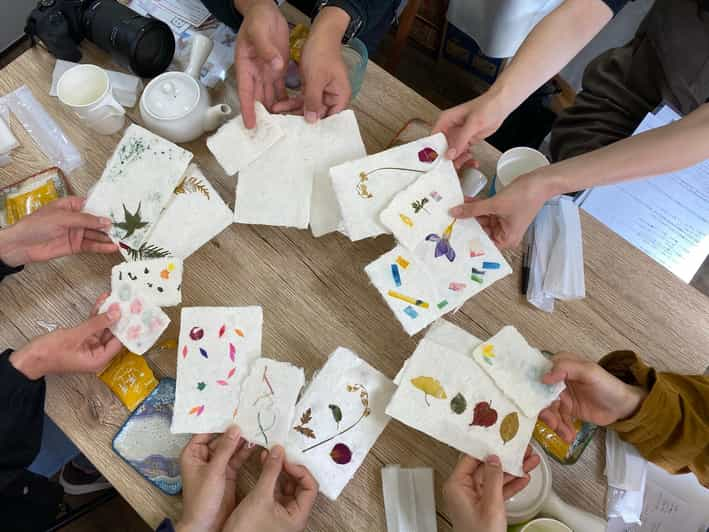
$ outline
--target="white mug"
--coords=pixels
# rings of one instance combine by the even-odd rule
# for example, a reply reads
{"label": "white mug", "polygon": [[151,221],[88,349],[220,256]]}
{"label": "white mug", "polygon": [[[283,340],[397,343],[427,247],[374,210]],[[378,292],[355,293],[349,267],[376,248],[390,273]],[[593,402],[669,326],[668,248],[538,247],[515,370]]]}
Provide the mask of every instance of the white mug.
{"label": "white mug", "polygon": [[540,152],[534,149],[527,147],[516,147],[504,152],[498,160],[496,172],[495,187],[496,192],[501,191],[504,187],[508,186],[518,177],[539,168],[550,164],[547,158]]}
{"label": "white mug", "polygon": [[75,66],[64,73],[59,80],[57,86],[57,96],[61,102],[74,111],[80,119],[86,123],[89,127],[100,134],[109,135],[116,133],[123,127],[125,120],[125,110],[115,99],[112,94],[110,79],[106,71],[96,65],[84,64]]}

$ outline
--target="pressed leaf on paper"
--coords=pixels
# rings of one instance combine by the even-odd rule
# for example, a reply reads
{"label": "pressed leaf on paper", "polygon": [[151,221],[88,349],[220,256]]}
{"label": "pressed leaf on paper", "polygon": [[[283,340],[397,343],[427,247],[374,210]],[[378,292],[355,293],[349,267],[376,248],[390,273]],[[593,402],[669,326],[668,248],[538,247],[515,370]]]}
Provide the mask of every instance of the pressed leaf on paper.
{"label": "pressed leaf on paper", "polygon": [[464,396],[459,392],[451,401],[450,405],[452,411],[456,414],[460,415],[464,413],[467,407],[467,402]]}
{"label": "pressed leaf on paper", "polygon": [[513,412],[505,416],[500,426],[500,434],[502,439],[505,444],[509,441],[513,439],[517,435],[519,428],[519,418],[517,412]]}
{"label": "pressed leaf on paper", "polygon": [[342,443],[338,443],[332,448],[330,455],[333,461],[339,465],[344,465],[350,462],[352,457],[352,453],[348,446]]}
{"label": "pressed leaf on paper", "polygon": [[438,380],[427,376],[420,376],[410,380],[412,385],[425,393],[425,401],[430,406],[428,399],[429,395],[438,399],[446,399],[447,397],[444,389]]}
{"label": "pressed leaf on paper", "polygon": [[339,406],[332,404],[328,406],[336,423],[339,428],[339,424],[342,420],[342,412]]}

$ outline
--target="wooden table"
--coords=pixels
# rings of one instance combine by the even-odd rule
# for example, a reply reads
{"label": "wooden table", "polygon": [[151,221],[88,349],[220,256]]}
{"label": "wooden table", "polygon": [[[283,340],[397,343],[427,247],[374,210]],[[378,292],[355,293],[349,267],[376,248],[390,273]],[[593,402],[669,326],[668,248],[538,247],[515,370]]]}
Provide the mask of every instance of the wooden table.
{"label": "wooden table", "polygon": [[[394,245],[390,235],[354,243],[338,233],[314,240],[310,232],[264,226],[232,225],[187,261],[183,283],[184,305],[237,306],[258,304],[264,306],[264,354],[303,366],[310,375],[337,346],[347,346],[392,379],[419,340],[407,336],[364,274],[363,267]],[[587,296],[583,301],[560,303],[552,315],[531,308],[519,293],[520,250],[504,253],[516,272],[476,296],[448,320],[485,339],[507,324],[515,325],[532,344],[551,351],[573,350],[595,360],[612,349],[633,348],[658,369],[702,373],[709,363],[709,299],[681,281],[582,212]],[[149,524],[155,527],[164,517],[179,518],[181,498],[165,496],[138,475],[111,451],[111,440],[129,413],[94,375],[48,377],[46,411]],[[120,258],[88,255],[61,259],[47,264],[32,265],[0,284],[0,347],[21,345],[46,332],[38,323],[39,319],[71,327],[84,319],[98,295],[109,289],[110,269]],[[336,503],[319,498],[308,530],[386,530],[380,473],[383,464],[434,467],[440,530],[451,530],[441,502],[441,487],[458,457],[457,451],[393,420]],[[83,154],[86,163],[69,177],[77,193],[84,194],[99,176],[121,136],[103,137],[83,129],[76,118],[48,94],[54,58],[38,47],[23,54],[0,73],[0,96],[26,83]],[[369,154],[383,149],[407,121],[415,117],[434,122],[438,109],[375,65],[369,65],[362,92],[353,104]],[[602,516],[605,487],[601,438],[599,434],[575,466],[552,465],[555,489],[569,502]],[[0,169],[1,187],[50,165],[15,121],[11,126],[22,142],[12,165]],[[187,145],[223,198],[233,205],[235,182],[224,174],[201,140]],[[146,356],[157,374],[175,376],[176,352],[155,351]],[[492,176],[498,152],[488,146],[479,146],[478,151],[484,173]],[[259,468],[251,462],[238,483],[242,494],[252,486]],[[108,65],[106,56],[87,44],[85,61]],[[178,308],[166,309],[173,321],[164,338],[178,338]],[[140,124],[137,108],[130,110],[129,117]]]}

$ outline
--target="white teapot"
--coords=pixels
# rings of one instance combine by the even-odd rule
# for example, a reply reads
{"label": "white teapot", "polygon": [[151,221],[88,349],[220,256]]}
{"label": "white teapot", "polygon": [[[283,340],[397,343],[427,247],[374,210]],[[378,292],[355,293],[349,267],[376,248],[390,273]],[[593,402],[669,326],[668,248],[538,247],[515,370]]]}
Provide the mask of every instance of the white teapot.
{"label": "white teapot", "polygon": [[145,127],[157,134],[175,143],[189,142],[196,139],[206,132],[215,130],[231,113],[231,106],[223,104],[210,107],[208,89],[199,82],[200,71],[212,49],[214,43],[204,35],[196,34],[193,39],[189,64],[184,72],[166,72],[153,79],[144,90],[140,102],[140,112]]}

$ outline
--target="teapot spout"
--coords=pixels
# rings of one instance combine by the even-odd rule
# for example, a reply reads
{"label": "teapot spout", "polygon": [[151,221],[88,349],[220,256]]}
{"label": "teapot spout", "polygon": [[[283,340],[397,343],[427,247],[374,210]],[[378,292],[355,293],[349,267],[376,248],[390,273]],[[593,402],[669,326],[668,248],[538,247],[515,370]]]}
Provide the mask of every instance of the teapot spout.
{"label": "teapot spout", "polygon": [[208,132],[214,130],[222,124],[232,111],[230,106],[225,104],[213,106],[207,110],[204,120],[204,130]]}

